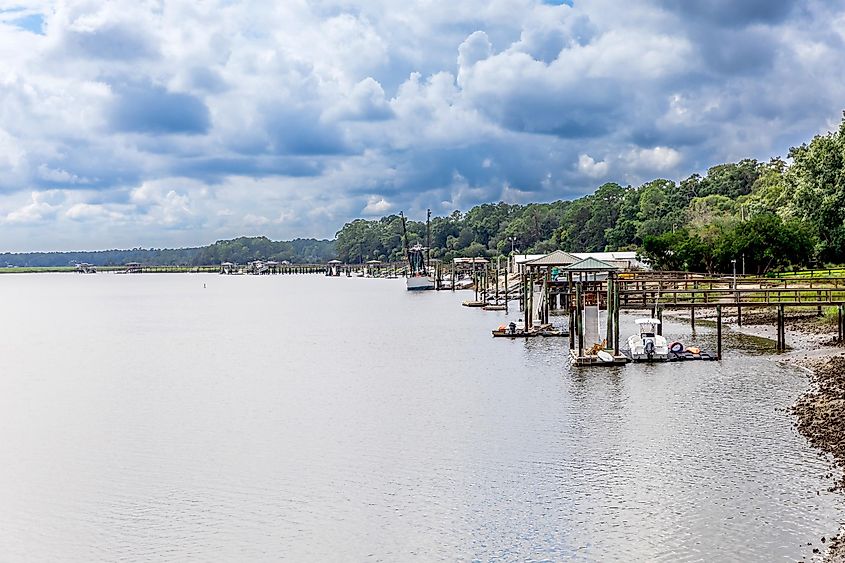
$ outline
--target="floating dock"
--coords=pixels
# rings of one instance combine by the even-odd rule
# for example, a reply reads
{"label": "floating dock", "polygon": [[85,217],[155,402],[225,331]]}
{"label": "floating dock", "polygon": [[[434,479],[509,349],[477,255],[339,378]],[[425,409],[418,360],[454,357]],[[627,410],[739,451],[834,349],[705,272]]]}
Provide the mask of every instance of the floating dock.
{"label": "floating dock", "polygon": [[[617,355],[613,355],[613,361],[604,361],[597,356],[599,355],[578,355],[577,351],[573,350],[570,350],[570,361],[571,365],[580,367],[591,366],[615,366],[627,364],[630,360],[628,357],[621,354]],[[608,353],[613,354],[612,350],[607,350]]]}

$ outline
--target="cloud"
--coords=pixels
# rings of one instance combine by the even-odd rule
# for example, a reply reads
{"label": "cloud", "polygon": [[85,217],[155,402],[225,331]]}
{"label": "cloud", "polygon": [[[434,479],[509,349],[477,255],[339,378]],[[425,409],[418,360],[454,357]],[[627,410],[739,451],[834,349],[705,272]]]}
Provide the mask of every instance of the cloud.
{"label": "cloud", "polygon": [[59,192],[31,192],[30,197],[30,201],[24,205],[11,211],[5,215],[5,222],[15,224],[37,224],[45,222],[55,215],[59,207],[58,203],[61,198]]}
{"label": "cloud", "polygon": [[785,19],[795,8],[797,3],[793,0],[745,0],[738,2],[731,0],[661,0],[662,5],[686,18],[697,19],[703,19],[712,24],[731,27],[744,26],[756,23],[777,23]]}
{"label": "cloud", "polygon": [[625,160],[632,166],[638,169],[653,170],[659,172],[670,170],[678,165],[682,159],[681,153],[673,148],[667,147],[655,147],[650,149],[637,149],[631,151],[625,155]]}
{"label": "cloud", "polygon": [[165,88],[149,84],[129,84],[115,87],[116,96],[109,113],[109,123],[115,132],[131,132],[153,134],[201,134],[207,132],[210,126],[210,113],[202,100],[189,94],[169,92]]}
{"label": "cloud", "polygon": [[660,176],[677,180],[716,164],[748,157],[767,159],[838,123],[845,94],[845,8],[838,2],[767,0],[657,0],[568,2],[531,0],[487,1],[410,0],[401,5],[383,0],[259,3],[230,0],[209,4],[169,3],[164,7],[124,0],[110,2],[23,0],[0,14],[0,213],[5,249],[200,244],[249,232],[277,237],[330,236],[347,220],[402,210],[419,217],[430,207],[444,212],[501,199],[514,202],[579,197],[605,181],[638,184]]}
{"label": "cloud", "polygon": [[370,76],[355,85],[347,97],[326,111],[323,116],[328,121],[350,120],[373,121],[385,120],[394,117],[394,113],[387,102],[384,91],[381,85]]}
{"label": "cloud", "polygon": [[389,203],[385,198],[377,195],[373,195],[368,198],[366,206],[363,208],[362,213],[366,215],[382,215],[387,213],[394,208],[393,204]]}
{"label": "cloud", "polygon": [[593,158],[586,154],[580,154],[578,160],[578,170],[584,174],[592,178],[600,178],[606,175],[609,167],[607,162],[603,161],[598,162]]}

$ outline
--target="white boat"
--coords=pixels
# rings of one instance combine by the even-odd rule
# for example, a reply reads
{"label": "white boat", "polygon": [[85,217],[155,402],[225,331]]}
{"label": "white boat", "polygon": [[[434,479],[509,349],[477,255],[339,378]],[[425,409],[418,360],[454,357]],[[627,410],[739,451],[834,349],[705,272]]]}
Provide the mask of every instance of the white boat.
{"label": "white boat", "polygon": [[[406,280],[407,290],[411,291],[424,290],[435,290],[435,280],[429,275],[430,265],[430,250],[428,246],[423,246],[418,243],[412,246],[408,246],[408,237],[404,214],[400,212],[400,216],[402,220],[403,238],[406,257],[408,261],[408,276]],[[429,231],[430,209],[428,215],[429,219],[426,224],[426,238],[429,239]]]}
{"label": "white boat", "polygon": [[407,289],[410,291],[421,290],[431,290],[435,289],[435,285],[434,281],[431,277],[424,275],[417,275],[406,278]]}
{"label": "white boat", "polygon": [[669,351],[666,339],[661,335],[657,334],[656,328],[660,325],[660,320],[652,318],[639,318],[634,321],[638,326],[638,333],[630,336],[627,340],[628,350],[633,361],[667,361]]}
{"label": "white boat", "polygon": [[456,289],[469,289],[473,286],[474,282],[471,277],[465,277],[456,281],[455,285]]}

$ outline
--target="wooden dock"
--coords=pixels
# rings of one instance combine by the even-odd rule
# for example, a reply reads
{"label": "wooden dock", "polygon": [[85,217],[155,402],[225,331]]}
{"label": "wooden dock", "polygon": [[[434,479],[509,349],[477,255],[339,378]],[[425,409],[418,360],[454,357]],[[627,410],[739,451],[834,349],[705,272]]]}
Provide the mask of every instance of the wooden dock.
{"label": "wooden dock", "polygon": [[[596,355],[579,355],[576,350],[570,350],[570,361],[571,365],[581,367],[606,367],[624,365],[631,361],[627,356],[620,354],[613,354],[613,362],[607,362],[602,360]],[[609,349],[607,353],[613,353]]]}

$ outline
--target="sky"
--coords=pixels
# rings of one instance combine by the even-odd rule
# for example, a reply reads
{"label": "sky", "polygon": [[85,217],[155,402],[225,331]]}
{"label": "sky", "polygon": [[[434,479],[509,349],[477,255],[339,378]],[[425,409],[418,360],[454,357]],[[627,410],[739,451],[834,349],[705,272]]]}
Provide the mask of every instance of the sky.
{"label": "sky", "polygon": [[766,160],[839,125],[845,102],[845,0],[582,0],[560,1],[520,0],[326,0],[20,1],[0,0],[0,251],[58,250],[190,246],[241,236],[332,238],[345,221],[403,211],[413,219],[423,219],[427,208],[440,215],[486,202],[522,203],[576,198],[609,181],[634,185],[656,178],[681,179],[715,164],[749,158]]}

